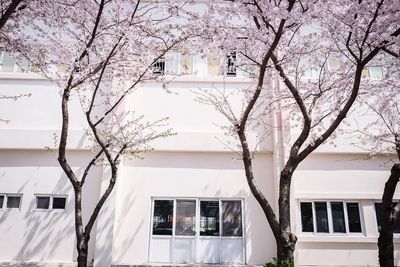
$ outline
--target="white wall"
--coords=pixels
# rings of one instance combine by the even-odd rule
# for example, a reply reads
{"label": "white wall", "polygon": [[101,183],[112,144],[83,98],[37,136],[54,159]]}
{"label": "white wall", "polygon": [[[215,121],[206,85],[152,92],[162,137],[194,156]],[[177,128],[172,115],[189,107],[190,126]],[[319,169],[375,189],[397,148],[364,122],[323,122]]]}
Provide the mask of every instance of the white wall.
{"label": "white wall", "polygon": [[[138,160],[126,161],[122,174],[118,182],[117,194],[115,234],[113,252],[113,264],[146,264],[148,260],[148,255],[151,213],[151,197],[169,197],[212,198],[225,197],[244,198],[246,249],[247,264],[261,264],[271,260],[275,253],[275,246],[272,233],[267,225],[267,222],[260,207],[249,191],[241,162],[232,153],[154,152],[146,155],[145,160]],[[258,154],[254,163],[254,167],[258,182],[260,187],[270,200],[273,195],[273,188],[269,186],[272,175],[272,157],[268,154]]]}
{"label": "white wall", "polygon": [[[74,218],[74,207],[73,190],[67,178],[63,173],[57,162],[57,156],[56,152],[20,150],[16,151],[8,150],[0,150],[0,194],[22,194],[22,203],[20,209],[9,209],[0,210],[0,262],[18,261],[37,262],[60,262],[71,263],[76,258],[75,245]],[[67,195],[66,209],[62,211],[35,211],[35,194],[58,195]],[[102,167],[93,169],[87,181],[83,202],[84,218],[88,219],[87,211],[94,208],[94,200],[98,197],[99,187],[98,178]],[[88,161],[88,154],[80,152],[70,152],[70,165],[76,170],[82,172],[81,162]],[[90,246],[90,257],[93,258],[94,242]]]}

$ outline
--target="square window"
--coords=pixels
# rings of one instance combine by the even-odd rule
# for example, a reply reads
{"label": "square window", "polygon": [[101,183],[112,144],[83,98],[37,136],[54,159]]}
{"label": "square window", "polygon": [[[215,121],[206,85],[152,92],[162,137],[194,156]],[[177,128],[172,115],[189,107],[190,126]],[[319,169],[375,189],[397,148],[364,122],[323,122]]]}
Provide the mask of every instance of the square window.
{"label": "square window", "polygon": [[7,208],[11,209],[12,208],[18,208],[16,209],[20,208],[21,196],[7,196]]}
{"label": "square window", "polygon": [[50,196],[37,196],[36,199],[36,209],[47,210],[49,209],[50,205]]}
{"label": "square window", "polygon": [[65,209],[66,203],[66,197],[53,197],[53,201],[52,206],[53,209]]}

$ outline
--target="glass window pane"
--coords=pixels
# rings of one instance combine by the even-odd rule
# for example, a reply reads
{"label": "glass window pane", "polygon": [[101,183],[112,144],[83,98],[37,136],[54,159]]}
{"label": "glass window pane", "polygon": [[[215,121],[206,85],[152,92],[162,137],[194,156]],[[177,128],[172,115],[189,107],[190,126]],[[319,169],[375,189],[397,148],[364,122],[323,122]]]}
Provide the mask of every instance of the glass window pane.
{"label": "glass window pane", "polygon": [[66,202],[66,198],[64,197],[53,197],[53,203],[52,208],[55,209],[65,209]]}
{"label": "glass window pane", "polygon": [[50,197],[48,196],[37,196],[36,199],[36,209],[47,209],[45,210],[49,209],[50,199]]}
{"label": "glass window pane", "polygon": [[181,55],[180,60],[180,74],[186,75],[190,75],[193,74],[193,59],[192,55]]}
{"label": "glass window pane", "polygon": [[[381,208],[382,204],[380,203],[375,203],[375,210],[376,216],[378,227],[378,231],[380,231],[381,225]],[[394,233],[400,233],[400,217],[398,217],[394,224]]]}
{"label": "glass window pane", "polygon": [[7,208],[18,208],[20,207],[20,203],[21,197],[19,196],[7,196]]}
{"label": "glass window pane", "polygon": [[349,227],[349,232],[356,232],[358,233],[362,232],[361,229],[361,223],[360,216],[359,207],[358,203],[347,203],[347,208]]}
{"label": "glass window pane", "polygon": [[316,223],[317,225],[317,232],[324,233],[328,233],[329,231],[328,221],[327,210],[327,203],[325,202],[315,202]]}
{"label": "glass window pane", "polygon": [[302,202],[301,204],[300,202],[301,214],[302,228],[302,232],[314,232],[313,220],[312,207],[312,203],[310,202]]}
{"label": "glass window pane", "polygon": [[201,201],[200,204],[200,235],[203,236],[219,236],[219,202],[217,201]]}
{"label": "glass window pane", "polygon": [[242,220],[241,201],[222,201],[222,228],[223,236],[242,236]]}
{"label": "glass window pane", "polygon": [[173,213],[173,201],[171,200],[155,200],[154,203],[153,229],[153,234],[156,235],[172,235]]}
{"label": "glass window pane", "polygon": [[345,225],[344,214],[344,210],[343,203],[341,202],[331,202],[332,219],[333,225],[333,232],[340,233],[344,233],[346,232]]}
{"label": "glass window pane", "polygon": [[180,53],[176,52],[168,52],[165,58],[165,73],[168,74],[173,75],[177,75],[178,73],[179,66],[180,62]]}
{"label": "glass window pane", "polygon": [[13,72],[14,70],[14,66],[15,62],[13,58],[6,52],[3,52],[1,60],[1,71],[4,72]]}
{"label": "glass window pane", "polygon": [[370,68],[369,66],[369,71],[370,77],[371,79],[380,80],[383,78],[383,71],[382,66],[371,66]]}
{"label": "glass window pane", "polygon": [[194,236],[195,234],[195,222],[196,220],[195,215],[196,205],[196,201],[188,200],[177,200],[176,205],[176,225],[175,234],[177,235],[190,236]]}
{"label": "glass window pane", "polygon": [[212,76],[216,76],[220,74],[220,60],[219,55],[215,54],[211,54],[207,56],[208,66],[208,75]]}
{"label": "glass window pane", "polygon": [[4,199],[4,195],[0,195],[0,209],[4,208],[3,207]]}
{"label": "glass window pane", "polygon": [[236,76],[236,52],[233,52],[228,55],[227,56],[227,70],[226,72],[227,76]]}

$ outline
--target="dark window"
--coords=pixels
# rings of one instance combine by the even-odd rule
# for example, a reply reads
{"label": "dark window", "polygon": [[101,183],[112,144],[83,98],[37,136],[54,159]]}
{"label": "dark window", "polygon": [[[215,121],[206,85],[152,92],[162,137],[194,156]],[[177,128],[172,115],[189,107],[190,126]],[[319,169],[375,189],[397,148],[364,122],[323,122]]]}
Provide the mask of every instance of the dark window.
{"label": "dark window", "polygon": [[222,230],[223,236],[242,236],[242,218],[241,201],[222,201]]}
{"label": "dark window", "polygon": [[7,208],[19,208],[20,206],[21,197],[19,196],[7,196]]}
{"label": "dark window", "polygon": [[165,60],[163,57],[159,59],[153,64],[153,72],[154,74],[158,74],[163,75],[165,71]]}
{"label": "dark window", "polygon": [[36,199],[36,209],[45,209],[45,210],[49,209],[50,203],[50,196],[37,196]]}
{"label": "dark window", "polygon": [[315,207],[317,232],[324,233],[329,233],[328,219],[327,210],[327,203],[325,202],[316,202],[314,203]]}
{"label": "dark window", "polygon": [[200,235],[203,236],[219,236],[219,202],[217,201],[201,201],[200,204]]}
{"label": "dark window", "polygon": [[227,56],[227,70],[226,72],[227,76],[236,76],[236,52],[233,52],[228,55]]}
{"label": "dark window", "polygon": [[347,209],[349,228],[349,232],[361,233],[362,232],[361,225],[361,221],[360,216],[359,207],[358,203],[347,203]]}
{"label": "dark window", "polygon": [[196,207],[196,201],[192,200],[177,200],[176,203],[176,219],[175,234],[177,235],[190,236],[194,236],[195,234],[195,225],[196,217],[195,213]]}
{"label": "dark window", "polygon": [[53,209],[65,209],[66,203],[66,197],[53,197],[53,201],[52,206]]}
{"label": "dark window", "polygon": [[0,209],[4,208],[3,207],[4,199],[4,195],[0,195]]}
{"label": "dark window", "polygon": [[303,202],[301,203],[300,204],[301,212],[302,230],[304,232],[314,232],[313,222],[312,203],[310,202]]}
{"label": "dark window", "polygon": [[331,207],[332,217],[333,228],[333,232],[340,233],[346,233],[345,222],[344,215],[344,211],[343,202],[332,202],[330,203]]}
{"label": "dark window", "polygon": [[156,235],[172,235],[173,213],[173,201],[171,200],[155,200],[154,203],[153,229],[153,234]]}
{"label": "dark window", "polygon": [[[381,218],[382,214],[381,209],[382,206],[381,203],[375,203],[375,210],[376,216],[378,227],[378,231],[380,231],[381,225]],[[394,224],[394,233],[400,233],[400,215],[396,220]]]}

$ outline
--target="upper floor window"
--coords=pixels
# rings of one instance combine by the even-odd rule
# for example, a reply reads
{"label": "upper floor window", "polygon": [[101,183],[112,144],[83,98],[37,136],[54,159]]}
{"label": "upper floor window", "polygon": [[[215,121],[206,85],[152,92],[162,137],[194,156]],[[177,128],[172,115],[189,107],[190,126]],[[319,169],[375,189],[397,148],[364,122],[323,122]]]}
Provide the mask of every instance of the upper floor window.
{"label": "upper floor window", "polygon": [[153,65],[153,72],[154,74],[158,74],[163,75],[165,72],[165,58],[163,57],[159,58]]}
{"label": "upper floor window", "polygon": [[336,233],[362,233],[359,205],[357,202],[329,201],[311,201],[309,202],[300,202],[300,208],[302,232],[323,233],[331,234]]}
{"label": "upper floor window", "polygon": [[30,69],[29,64],[27,60],[23,60],[17,63],[12,56],[8,53],[4,51],[0,51],[0,71],[3,72],[28,72]]}
{"label": "upper floor window", "polygon": [[236,52],[233,52],[227,55],[227,67],[226,74],[227,76],[236,77],[237,71],[236,69],[237,65],[237,57]]}

